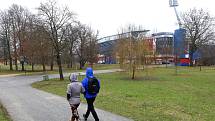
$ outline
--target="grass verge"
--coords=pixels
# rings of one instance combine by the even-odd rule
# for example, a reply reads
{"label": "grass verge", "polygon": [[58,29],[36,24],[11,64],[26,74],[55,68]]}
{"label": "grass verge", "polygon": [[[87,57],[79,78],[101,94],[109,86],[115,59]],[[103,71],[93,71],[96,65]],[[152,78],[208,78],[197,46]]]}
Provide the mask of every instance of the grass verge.
{"label": "grass verge", "polygon": [[0,121],[12,121],[9,116],[5,108],[0,104]]}
{"label": "grass verge", "polygon": [[[143,72],[139,72],[136,80],[132,80],[128,77],[129,73],[121,72],[106,74],[101,74],[96,76],[101,80],[101,90],[99,95],[95,103],[96,107],[128,117],[137,121],[146,121],[150,120],[155,121],[159,121],[163,120],[168,121],[210,121],[215,120],[215,114],[214,116],[215,108],[215,69],[205,69],[201,71],[197,68],[184,67],[186,68],[179,68],[177,76],[175,73],[174,68],[153,68]],[[61,81],[57,79],[51,79],[53,80],[38,82],[33,84],[33,87],[52,93],[63,96],[65,96],[66,88],[69,81],[67,80]],[[80,77],[81,79],[84,77]]]}

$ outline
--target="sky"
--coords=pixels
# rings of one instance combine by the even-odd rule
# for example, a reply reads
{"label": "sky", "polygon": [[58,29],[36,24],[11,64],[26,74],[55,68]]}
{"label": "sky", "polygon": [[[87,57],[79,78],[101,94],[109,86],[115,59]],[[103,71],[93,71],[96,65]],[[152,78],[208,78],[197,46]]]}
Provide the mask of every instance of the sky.
{"label": "sky", "polygon": [[[117,34],[122,27],[125,27],[130,24],[134,24],[138,26],[140,25],[145,29],[150,30],[150,33],[161,32],[172,32],[178,28],[177,21],[174,11],[174,9],[169,7],[169,0],[56,0],[59,5],[63,6],[67,5],[70,9],[72,11],[76,14],[76,18],[84,24],[91,26],[95,31],[98,30],[99,32],[99,37],[103,37],[111,35]],[[207,11],[212,15],[215,15],[215,10],[214,5],[215,1],[211,0],[178,0],[179,5],[177,9],[179,13],[187,11],[195,7],[199,9],[202,8]],[[4,10],[9,8],[13,3],[20,5],[27,8],[34,13],[38,12],[34,9],[39,6],[41,2],[45,2],[47,0],[0,0],[0,10]]]}

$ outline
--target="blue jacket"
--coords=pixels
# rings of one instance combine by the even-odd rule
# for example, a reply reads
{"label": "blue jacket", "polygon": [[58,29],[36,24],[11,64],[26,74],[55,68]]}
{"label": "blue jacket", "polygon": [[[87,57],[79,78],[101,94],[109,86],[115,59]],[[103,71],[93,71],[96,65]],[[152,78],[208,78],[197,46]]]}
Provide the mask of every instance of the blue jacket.
{"label": "blue jacket", "polygon": [[[85,93],[85,98],[92,98],[97,96],[97,94],[89,94],[88,89],[88,78],[93,78],[94,77],[93,73],[93,69],[91,68],[87,68],[86,71],[86,77],[83,79],[82,84],[85,89],[86,93],[85,91],[86,95]],[[99,85],[99,89],[100,87],[100,82],[98,79]]]}

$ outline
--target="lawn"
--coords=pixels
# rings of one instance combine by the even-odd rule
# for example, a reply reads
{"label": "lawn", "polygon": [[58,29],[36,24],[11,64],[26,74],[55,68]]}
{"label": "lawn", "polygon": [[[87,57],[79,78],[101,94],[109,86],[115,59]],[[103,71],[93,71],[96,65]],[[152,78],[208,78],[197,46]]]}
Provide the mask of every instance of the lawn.
{"label": "lawn", "polygon": [[[12,71],[9,70],[9,65],[6,65],[0,64],[0,75],[15,74],[31,75],[38,74],[44,74],[43,69],[42,71],[42,66],[40,65],[35,65],[34,70],[33,72],[31,69],[31,65],[25,65],[25,67],[26,71],[21,71],[21,65],[18,66],[18,71],[15,71],[15,66],[14,64],[13,67],[14,70]],[[99,70],[110,69],[119,68],[119,65],[117,64],[94,64],[93,67],[93,69]],[[84,68],[82,69],[84,70],[79,70],[79,68],[80,67],[76,66],[72,68],[67,68],[66,65],[63,65],[63,71],[64,73],[68,73],[72,72],[79,71],[79,72],[85,70],[86,67],[88,67],[88,64],[86,64]],[[54,70],[52,71],[50,71],[50,67],[48,66],[46,66],[47,71],[44,73],[51,74],[57,74],[59,73],[57,65],[55,67],[54,65]]]}
{"label": "lawn", "polygon": [[[121,65],[117,64],[94,64],[93,67],[93,69],[99,70],[112,69],[116,69],[121,68],[119,66]],[[88,64],[86,64],[85,67],[88,67]]]}
{"label": "lawn", "polygon": [[6,111],[0,103],[0,121],[11,121]]}
{"label": "lawn", "polygon": [[[183,67],[185,68],[179,68],[177,75],[176,76],[174,68],[157,68],[149,69],[144,72],[139,72],[136,80],[130,80],[127,73],[123,72],[112,73],[108,74],[101,74],[96,76],[101,80],[101,90],[99,95],[97,98],[95,105],[99,108],[133,119],[137,121],[149,121],[147,120],[156,121],[199,121],[211,121],[215,120],[215,114],[214,116],[215,108],[215,70],[212,68],[209,69],[205,68],[201,71],[197,68]],[[44,81],[37,83],[33,84],[33,87],[53,93],[58,95],[65,96],[66,86],[69,81],[68,80],[62,81],[57,80],[59,79],[53,79],[48,81]]]}

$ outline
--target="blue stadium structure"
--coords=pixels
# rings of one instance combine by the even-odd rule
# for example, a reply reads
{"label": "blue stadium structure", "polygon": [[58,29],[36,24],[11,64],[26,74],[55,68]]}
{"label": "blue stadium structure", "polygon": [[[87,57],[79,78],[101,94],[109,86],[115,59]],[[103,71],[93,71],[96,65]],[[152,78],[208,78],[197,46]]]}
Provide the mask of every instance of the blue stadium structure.
{"label": "blue stadium structure", "polygon": [[113,58],[113,53],[116,43],[117,45],[117,41],[118,41],[120,36],[129,37],[138,37],[140,33],[141,34],[144,34],[148,32],[150,30],[144,30],[140,31],[133,31],[120,34],[118,34],[110,36],[105,37],[98,39],[99,45],[99,54],[102,55],[102,61],[101,59],[99,63],[105,63],[107,64],[116,63],[114,56]]}

